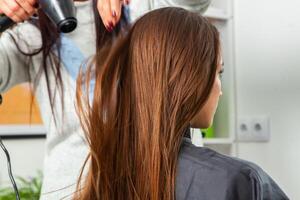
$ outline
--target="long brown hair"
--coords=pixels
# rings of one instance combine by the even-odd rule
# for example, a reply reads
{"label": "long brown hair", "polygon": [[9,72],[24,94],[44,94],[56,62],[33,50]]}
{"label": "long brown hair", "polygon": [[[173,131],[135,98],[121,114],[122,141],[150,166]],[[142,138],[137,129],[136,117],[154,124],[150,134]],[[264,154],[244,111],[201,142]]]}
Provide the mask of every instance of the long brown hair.
{"label": "long brown hair", "polygon": [[[175,199],[175,184],[178,155],[183,135],[191,120],[200,110],[208,98],[214,82],[217,68],[219,49],[219,33],[205,18],[180,8],[163,8],[151,12],[140,18],[127,33],[120,37],[110,50],[98,52],[95,61],[86,74],[81,73],[77,83],[77,107],[90,149],[87,172],[78,182],[78,193],[75,199],[86,200],[137,199],[166,200]],[[89,85],[89,80],[95,77],[95,86],[93,100],[91,104],[85,94],[89,88],[82,88],[82,83]],[[102,57],[107,57],[104,63]]]}
{"label": "long brown hair", "polygon": [[[28,56],[27,63],[27,71],[30,82],[34,83],[33,86],[37,86],[41,76],[43,72],[44,73],[47,85],[47,90],[49,97],[51,109],[55,124],[56,124],[56,118],[54,100],[57,93],[59,93],[61,97],[62,110],[64,110],[64,92],[63,81],[61,73],[61,58],[60,54],[61,42],[61,38],[57,28],[52,22],[42,9],[39,9],[37,14],[38,18],[33,18],[30,22],[38,27],[41,33],[42,44],[40,48],[35,49],[29,52],[25,52],[18,44],[18,40],[23,40],[19,34],[16,36],[10,34],[20,53],[24,55]],[[120,33],[122,27],[126,27],[129,23],[129,21],[126,17],[125,13],[125,9],[126,8],[122,7],[121,18],[119,23],[115,27],[113,32],[108,32],[102,22],[101,18],[97,9],[97,4],[98,0],[87,0],[92,1],[96,34],[96,41],[95,43],[96,49],[100,49],[104,46],[111,44],[112,40]],[[34,80],[30,75],[30,67],[32,63],[32,57],[42,53],[42,62],[38,72]],[[53,73],[55,77],[53,84],[51,81],[50,74]],[[54,91],[51,90],[50,85],[54,85]],[[33,88],[34,90],[37,88]]]}

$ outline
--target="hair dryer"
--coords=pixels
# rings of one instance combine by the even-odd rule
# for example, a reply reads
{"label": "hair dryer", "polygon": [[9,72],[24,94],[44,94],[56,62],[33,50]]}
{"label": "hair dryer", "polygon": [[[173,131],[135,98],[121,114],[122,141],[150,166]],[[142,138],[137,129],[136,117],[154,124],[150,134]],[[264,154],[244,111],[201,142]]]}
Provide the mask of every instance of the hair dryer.
{"label": "hair dryer", "polygon": [[[39,5],[40,7],[51,20],[56,25],[59,32],[68,33],[73,31],[77,26],[77,20],[75,17],[75,9],[73,0],[39,0]],[[5,15],[0,17],[0,33],[4,31],[12,25],[15,23]]]}

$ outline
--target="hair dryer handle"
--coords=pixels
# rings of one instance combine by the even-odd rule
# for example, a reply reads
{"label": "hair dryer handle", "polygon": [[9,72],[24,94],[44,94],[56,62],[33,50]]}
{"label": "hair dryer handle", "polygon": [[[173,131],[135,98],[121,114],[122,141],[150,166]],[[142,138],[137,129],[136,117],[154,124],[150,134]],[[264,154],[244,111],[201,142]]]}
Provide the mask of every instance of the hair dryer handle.
{"label": "hair dryer handle", "polygon": [[1,15],[0,18],[0,33],[4,32],[5,30],[14,24],[14,21],[12,20],[8,17],[4,15]]}

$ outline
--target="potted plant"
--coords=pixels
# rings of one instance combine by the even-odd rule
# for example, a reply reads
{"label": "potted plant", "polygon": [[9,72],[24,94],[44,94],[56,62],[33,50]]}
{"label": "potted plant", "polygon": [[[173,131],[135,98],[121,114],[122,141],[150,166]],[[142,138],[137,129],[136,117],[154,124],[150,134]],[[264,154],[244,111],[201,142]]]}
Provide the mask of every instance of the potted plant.
{"label": "potted plant", "polygon": [[[31,178],[27,178],[17,177],[16,180],[20,197],[21,200],[39,200],[40,195],[41,191],[42,179],[42,173],[40,172],[37,173],[39,174],[35,177]],[[12,187],[3,187],[5,188],[0,188],[0,200],[15,200],[16,198],[15,193]]]}

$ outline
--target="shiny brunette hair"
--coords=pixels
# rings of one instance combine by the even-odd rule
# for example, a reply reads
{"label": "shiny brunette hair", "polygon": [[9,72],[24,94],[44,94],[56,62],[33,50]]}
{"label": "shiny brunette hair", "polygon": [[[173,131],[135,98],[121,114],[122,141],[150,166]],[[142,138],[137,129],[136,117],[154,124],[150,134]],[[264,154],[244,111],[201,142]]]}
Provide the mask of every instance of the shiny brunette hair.
{"label": "shiny brunette hair", "polygon": [[[168,200],[175,199],[175,185],[177,161],[183,136],[191,121],[204,105],[208,98],[215,80],[220,47],[218,30],[203,17],[180,8],[162,8],[148,13],[139,19],[128,32],[119,37],[110,49],[98,51],[94,62],[86,73],[81,73],[77,82],[77,108],[90,150],[87,160],[87,174],[83,173],[78,182],[78,192],[74,199],[81,200],[136,200]],[[91,79],[95,79],[94,97],[91,102],[86,94],[89,90],[88,86]]]}

